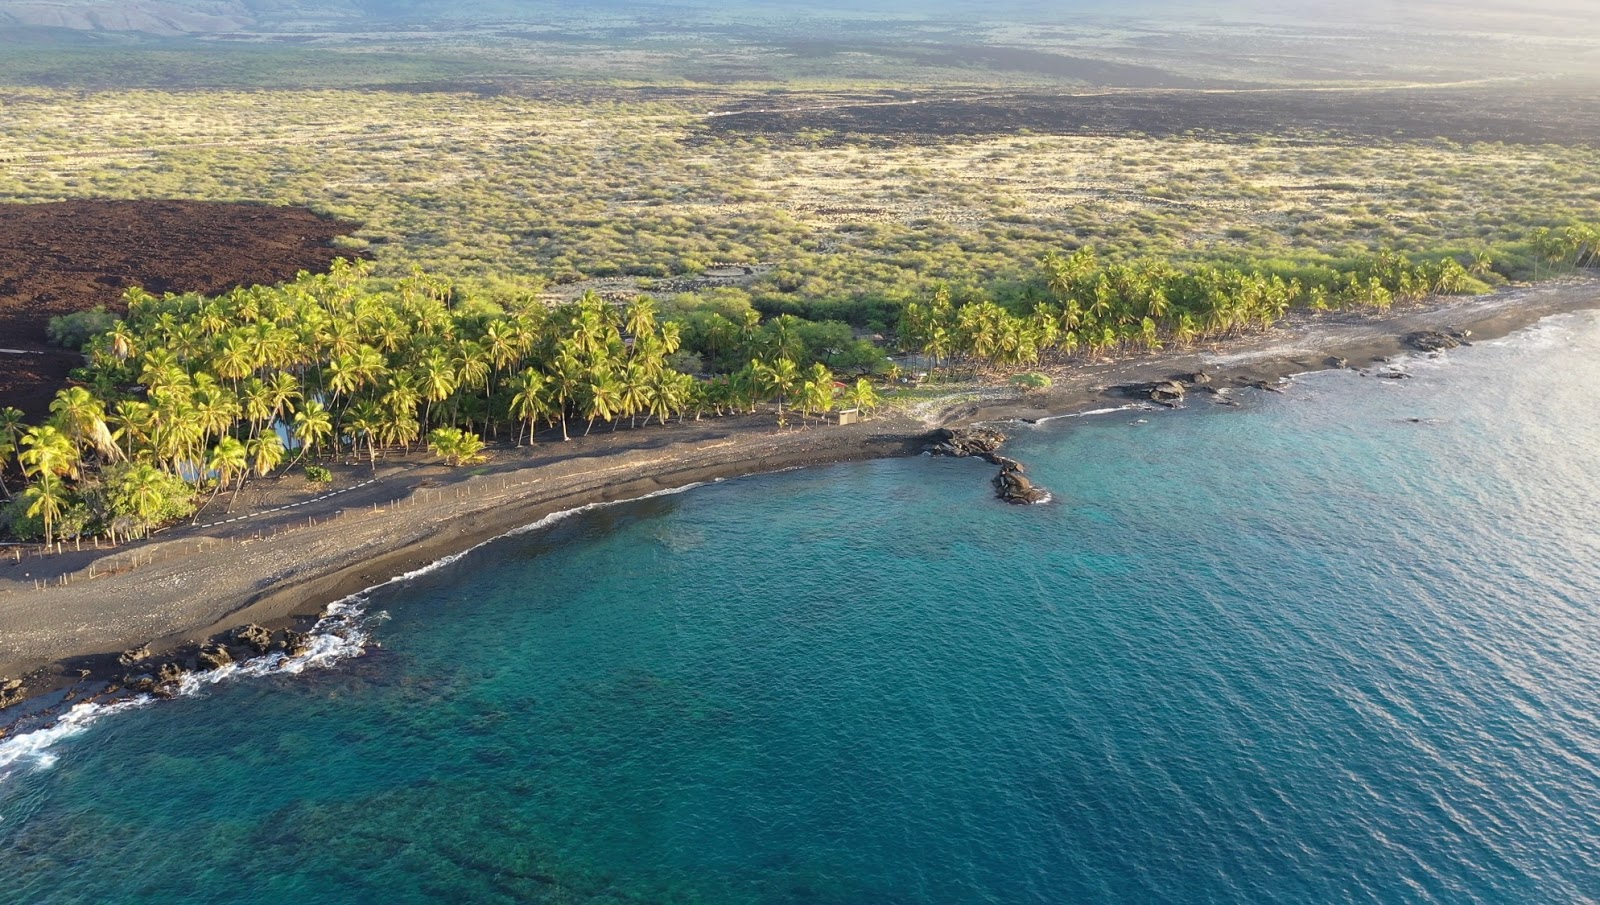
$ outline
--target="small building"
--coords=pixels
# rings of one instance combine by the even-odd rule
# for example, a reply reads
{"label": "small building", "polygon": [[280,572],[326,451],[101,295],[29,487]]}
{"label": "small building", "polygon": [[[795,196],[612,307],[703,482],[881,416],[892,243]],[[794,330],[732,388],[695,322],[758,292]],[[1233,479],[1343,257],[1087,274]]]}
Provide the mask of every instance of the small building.
{"label": "small building", "polygon": [[838,412],[838,424],[842,426],[859,423],[861,419],[861,413],[859,409],[854,408],[843,409]]}

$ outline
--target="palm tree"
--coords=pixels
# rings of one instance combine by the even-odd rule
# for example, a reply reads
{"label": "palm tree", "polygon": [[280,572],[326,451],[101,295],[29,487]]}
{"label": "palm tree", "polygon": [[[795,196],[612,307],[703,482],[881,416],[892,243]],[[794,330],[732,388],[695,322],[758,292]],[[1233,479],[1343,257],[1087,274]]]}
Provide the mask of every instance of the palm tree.
{"label": "palm tree", "polygon": [[258,377],[253,376],[244,381],[238,392],[241,412],[245,420],[250,422],[250,436],[255,437],[273,416],[272,392],[271,387]]}
{"label": "palm tree", "polygon": [[304,398],[299,383],[290,373],[278,372],[274,376],[270,385],[271,417],[280,422],[288,416],[294,404]]}
{"label": "palm tree", "polygon": [[870,382],[867,378],[862,377],[845,393],[844,402],[847,407],[856,409],[864,414],[872,411],[879,406],[879,396]]}
{"label": "palm tree", "polygon": [[122,453],[106,423],[103,404],[83,387],[69,387],[60,391],[50,405],[50,410],[63,431],[82,449],[94,448],[105,458],[109,460],[120,458]]}
{"label": "palm tree", "polygon": [[[9,459],[14,458],[20,448],[19,441],[25,428],[23,412],[16,407],[0,407],[0,479],[2,479]],[[5,492],[9,498],[9,492],[4,490],[3,480],[0,480],[0,492]]]}
{"label": "palm tree", "polygon": [[[548,416],[551,409],[549,397],[550,381],[540,372],[533,368],[527,368],[518,375],[514,384],[516,392],[511,401],[511,412],[525,427],[531,440],[536,437],[536,423],[539,418]],[[522,433],[519,429],[518,446],[522,445]]]}
{"label": "palm tree", "polygon": [[835,388],[833,375],[826,366],[818,363],[813,366],[802,385],[800,394],[803,418],[815,413],[821,415],[832,409]]}
{"label": "palm tree", "polygon": [[54,525],[65,509],[67,500],[65,484],[56,474],[46,471],[38,474],[34,483],[23,492],[23,501],[28,504],[25,512],[27,516],[42,518],[44,533],[44,543],[48,546],[54,540]]}
{"label": "palm tree", "polygon": [[426,403],[423,420],[424,426],[431,423],[431,408],[436,403],[445,401],[454,393],[458,385],[456,373],[450,362],[441,350],[433,349],[420,365],[421,389],[422,396]]}
{"label": "palm tree", "polygon": [[648,413],[652,399],[652,388],[649,377],[649,372],[642,362],[636,358],[628,361],[624,366],[619,382],[618,415],[632,418],[633,426],[637,427],[637,416],[639,412],[647,412],[646,421],[648,422]]}
{"label": "palm tree", "polygon": [[620,407],[622,389],[620,383],[606,369],[597,369],[591,373],[585,386],[585,414],[588,420],[585,436],[589,434],[596,418],[610,420],[616,417]]}
{"label": "palm tree", "polygon": [[449,427],[440,427],[431,432],[429,436],[430,449],[452,467],[482,461],[484,457],[481,453],[483,442],[479,437],[469,432]]}
{"label": "palm tree", "polygon": [[79,458],[77,449],[68,436],[51,424],[29,428],[21,437],[18,457],[26,476],[36,479],[44,474],[53,477],[76,477],[79,473]]}
{"label": "palm tree", "polygon": [[778,418],[780,426],[785,423],[785,408],[787,397],[799,383],[799,372],[794,362],[786,358],[779,358],[769,363],[752,361],[752,369],[755,376],[768,395],[776,395],[778,400]]}
{"label": "palm tree", "polygon": [[246,445],[232,436],[224,436],[210,451],[205,464],[206,474],[215,476],[215,484],[212,495],[196,511],[193,517],[193,523],[197,523],[202,511],[212,503],[225,485],[238,477],[242,482],[242,476],[248,471],[248,451]]}
{"label": "palm tree", "polygon": [[[259,477],[264,477],[284,461],[286,454],[281,438],[275,431],[268,431],[260,436],[249,440],[246,445],[246,453],[249,470]],[[240,471],[229,505],[230,511],[244,480],[245,473]]]}
{"label": "palm tree", "polygon": [[126,361],[137,353],[138,344],[132,329],[128,325],[126,321],[119,321],[113,328],[110,334],[111,340],[111,351],[119,361]]}
{"label": "palm tree", "polygon": [[294,415],[292,430],[295,437],[301,444],[301,450],[289,467],[295,465],[305,456],[306,452],[314,448],[320,453],[320,444],[333,435],[333,422],[330,414],[322,404],[315,400],[307,400],[299,412]]}
{"label": "palm tree", "polygon": [[346,425],[350,432],[353,452],[358,452],[363,439],[368,449],[370,470],[375,474],[376,469],[377,443],[385,422],[384,414],[378,406],[369,400],[364,400],[352,406],[349,410]]}
{"label": "palm tree", "polygon": [[212,360],[212,370],[217,376],[230,380],[237,391],[238,381],[254,372],[257,359],[254,351],[244,334],[235,332],[226,336]]}
{"label": "palm tree", "polygon": [[148,534],[165,501],[165,483],[160,472],[151,465],[142,463],[133,466],[121,474],[117,489],[123,497],[132,503],[134,513],[140,521],[142,535]]}
{"label": "palm tree", "polygon": [[567,418],[568,407],[577,399],[583,384],[583,367],[571,348],[564,345],[554,361],[554,369],[551,375],[551,389],[560,417],[563,441],[569,441]]}

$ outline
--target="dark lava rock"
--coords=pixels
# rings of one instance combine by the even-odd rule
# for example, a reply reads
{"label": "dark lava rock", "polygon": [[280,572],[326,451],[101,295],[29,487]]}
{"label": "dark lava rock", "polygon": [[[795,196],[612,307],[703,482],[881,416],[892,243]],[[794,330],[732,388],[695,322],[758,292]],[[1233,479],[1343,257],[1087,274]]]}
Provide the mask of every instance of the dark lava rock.
{"label": "dark lava rock", "polygon": [[954,429],[944,428],[934,434],[934,443],[927,448],[932,454],[960,457],[975,456],[985,458],[991,457],[1003,444],[1007,438],[1003,433],[991,429],[977,428]]}
{"label": "dark lava rock", "polygon": [[1466,339],[1469,333],[1463,332],[1417,331],[1406,335],[1401,339],[1405,344],[1420,351],[1430,353],[1453,349],[1467,344]]}
{"label": "dark lava rock", "polygon": [[1341,369],[1348,366],[1348,360],[1342,357],[1334,356],[1329,356],[1324,362],[1327,367],[1332,368]]}
{"label": "dark lava rock", "polygon": [[1408,379],[1412,377],[1410,374],[1398,371],[1382,371],[1374,375],[1383,379],[1397,380]]}
{"label": "dark lava rock", "polygon": [[1186,396],[1187,388],[1183,383],[1176,380],[1158,381],[1150,385],[1147,391],[1150,399],[1160,402],[1173,402],[1181,400]]}
{"label": "dark lava rock", "polygon": [[231,635],[233,641],[249,647],[258,654],[264,654],[270,650],[273,640],[272,632],[258,624],[250,624],[234,630]]}
{"label": "dark lava rock", "polygon": [[290,657],[303,656],[311,650],[311,637],[309,633],[299,632],[292,629],[285,629],[283,637],[283,650]]}
{"label": "dark lava rock", "polygon": [[226,646],[214,642],[201,647],[197,655],[197,661],[200,667],[207,670],[214,670],[230,664],[234,662],[233,658]]}
{"label": "dark lava rock", "polygon": [[127,650],[121,653],[118,659],[119,664],[126,666],[130,666],[137,662],[145,659],[149,657],[151,653],[149,645],[147,644],[138,648]]}
{"label": "dark lava rock", "polygon": [[1007,502],[1015,504],[1030,504],[1042,502],[1050,496],[1046,491],[1033,485],[1022,473],[1019,467],[1003,467],[994,480],[999,497]]}

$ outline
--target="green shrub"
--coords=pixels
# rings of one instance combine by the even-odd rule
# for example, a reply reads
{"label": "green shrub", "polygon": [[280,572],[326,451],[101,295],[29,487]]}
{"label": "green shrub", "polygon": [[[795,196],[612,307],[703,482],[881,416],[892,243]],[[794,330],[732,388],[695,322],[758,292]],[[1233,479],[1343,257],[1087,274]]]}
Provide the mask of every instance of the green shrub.
{"label": "green shrub", "polygon": [[110,331],[119,320],[102,306],[98,306],[94,309],[50,318],[47,327],[47,338],[51,344],[65,348],[80,350],[94,337]]}
{"label": "green shrub", "polygon": [[326,467],[315,465],[306,465],[304,468],[304,475],[308,482],[319,484],[331,484],[333,476],[330,470]]}
{"label": "green shrub", "polygon": [[38,516],[31,516],[26,513],[31,503],[19,495],[0,508],[0,526],[4,526],[13,538],[22,541],[33,541],[43,539],[43,520]]}

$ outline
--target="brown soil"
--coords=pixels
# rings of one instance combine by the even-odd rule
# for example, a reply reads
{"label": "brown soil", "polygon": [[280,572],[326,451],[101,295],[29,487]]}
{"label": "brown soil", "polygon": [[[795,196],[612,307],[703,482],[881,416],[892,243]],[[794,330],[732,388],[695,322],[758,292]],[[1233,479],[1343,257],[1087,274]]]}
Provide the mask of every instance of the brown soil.
{"label": "brown soil", "polygon": [[1600,92],[1590,85],[1551,83],[1539,85],[1367,90],[1118,91],[1092,94],[927,92],[893,101],[879,95],[841,95],[826,101],[815,96],[765,97],[707,120],[706,129],[713,135],[757,134],[783,136],[820,130],[843,136],[876,137],[885,142],[914,141],[919,138],[1014,134],[1022,130],[1061,135],[1147,135],[1159,137],[1194,135],[1223,140],[1250,140],[1263,135],[1292,139],[1297,136],[1365,144],[1374,141],[1446,139],[1462,143],[1489,142],[1591,146],[1600,144]]}
{"label": "brown soil", "polygon": [[45,328],[51,317],[101,306],[122,313],[121,293],[136,285],[155,293],[182,292],[220,293],[241,285],[280,283],[301,271],[323,269],[341,253],[329,244],[334,237],[352,232],[356,225],[325,218],[305,209],[246,204],[185,201],[84,200],[30,205],[0,205],[0,348],[45,354],[0,354],[0,405],[14,405],[37,418],[79,359],[46,346]]}

